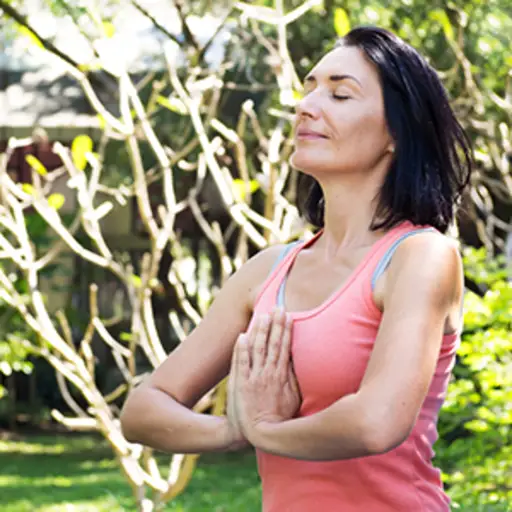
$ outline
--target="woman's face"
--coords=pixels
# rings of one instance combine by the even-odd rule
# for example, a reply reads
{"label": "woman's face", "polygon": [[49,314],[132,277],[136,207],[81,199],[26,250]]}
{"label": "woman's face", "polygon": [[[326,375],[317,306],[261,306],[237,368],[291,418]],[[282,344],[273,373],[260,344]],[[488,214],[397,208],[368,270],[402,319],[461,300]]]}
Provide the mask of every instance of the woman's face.
{"label": "woman's face", "polygon": [[377,71],[357,47],[339,47],[325,55],[305,79],[304,96],[298,105],[295,126],[295,149],[291,157],[291,164],[297,169],[317,177],[326,172],[333,173],[344,173],[372,171],[386,158],[390,163],[393,144],[386,124],[382,92]]}

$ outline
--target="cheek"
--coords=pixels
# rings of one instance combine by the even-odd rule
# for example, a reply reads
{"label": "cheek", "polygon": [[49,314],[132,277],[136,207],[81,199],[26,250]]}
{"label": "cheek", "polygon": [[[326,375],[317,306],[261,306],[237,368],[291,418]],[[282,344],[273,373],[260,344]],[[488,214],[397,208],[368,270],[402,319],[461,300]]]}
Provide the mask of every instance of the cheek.
{"label": "cheek", "polygon": [[340,143],[338,147],[340,151],[348,151],[361,155],[378,152],[388,143],[389,137],[384,116],[381,110],[369,109],[362,112],[353,112],[353,115],[347,112],[343,122],[337,123],[337,129]]}

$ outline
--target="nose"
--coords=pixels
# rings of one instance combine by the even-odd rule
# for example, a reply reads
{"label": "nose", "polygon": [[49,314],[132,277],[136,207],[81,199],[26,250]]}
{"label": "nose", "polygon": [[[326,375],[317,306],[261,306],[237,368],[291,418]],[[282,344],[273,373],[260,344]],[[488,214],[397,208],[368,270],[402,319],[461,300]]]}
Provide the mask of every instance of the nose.
{"label": "nose", "polygon": [[298,119],[305,117],[315,119],[319,117],[321,110],[319,103],[319,99],[314,90],[306,95],[297,103],[296,108],[296,114]]}

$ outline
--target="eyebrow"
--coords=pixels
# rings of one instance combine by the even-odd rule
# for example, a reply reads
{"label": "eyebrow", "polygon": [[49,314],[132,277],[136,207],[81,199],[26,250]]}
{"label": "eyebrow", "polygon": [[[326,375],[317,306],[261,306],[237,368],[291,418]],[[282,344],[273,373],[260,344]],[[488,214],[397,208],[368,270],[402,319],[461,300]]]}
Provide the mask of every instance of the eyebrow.
{"label": "eyebrow", "polygon": [[[336,75],[331,75],[328,77],[329,81],[335,82],[339,82],[348,79],[353,80],[358,83],[361,88],[362,86],[358,79],[351,75],[345,74],[340,74],[342,75],[334,74]],[[315,76],[310,74],[305,77],[304,82],[316,82],[316,80]]]}

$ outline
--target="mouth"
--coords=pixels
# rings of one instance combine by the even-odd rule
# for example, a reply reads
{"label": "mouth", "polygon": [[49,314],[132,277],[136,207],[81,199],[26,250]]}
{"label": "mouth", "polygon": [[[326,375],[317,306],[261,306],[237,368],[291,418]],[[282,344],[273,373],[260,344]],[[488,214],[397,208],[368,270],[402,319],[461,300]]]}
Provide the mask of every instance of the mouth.
{"label": "mouth", "polygon": [[307,140],[327,139],[328,137],[320,133],[309,130],[299,130],[296,135],[296,139]]}

